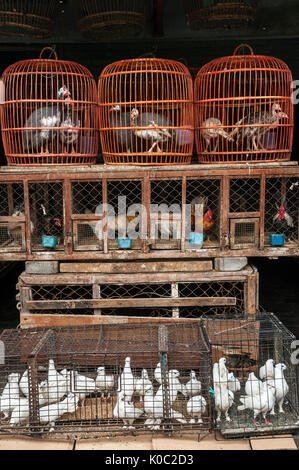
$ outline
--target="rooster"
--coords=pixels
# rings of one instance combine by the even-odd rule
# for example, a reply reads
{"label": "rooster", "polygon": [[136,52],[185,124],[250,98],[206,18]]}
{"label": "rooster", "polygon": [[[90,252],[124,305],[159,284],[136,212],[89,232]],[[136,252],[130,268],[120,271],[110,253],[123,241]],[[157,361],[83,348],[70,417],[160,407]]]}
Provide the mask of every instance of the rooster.
{"label": "rooster", "polygon": [[285,196],[281,197],[280,203],[275,204],[277,211],[274,217],[273,218],[273,222],[277,224],[279,223],[283,226],[293,228],[294,226],[293,218],[289,215],[286,209],[286,205]]}
{"label": "rooster", "polygon": [[[194,231],[196,227],[203,225],[202,226],[203,233],[207,238],[207,242],[210,243],[210,236],[212,233],[214,228],[215,222],[213,219],[213,214],[211,209],[208,205],[208,201],[206,197],[197,197],[192,200],[191,205],[191,229]],[[202,205],[203,209],[201,216],[197,216],[195,212],[195,205]]]}
{"label": "rooster", "polygon": [[42,221],[42,235],[48,235],[57,236],[57,242],[58,246],[60,244],[61,234],[62,222],[60,218],[58,217],[54,217],[48,216],[44,205],[42,203],[41,205],[43,218]]}

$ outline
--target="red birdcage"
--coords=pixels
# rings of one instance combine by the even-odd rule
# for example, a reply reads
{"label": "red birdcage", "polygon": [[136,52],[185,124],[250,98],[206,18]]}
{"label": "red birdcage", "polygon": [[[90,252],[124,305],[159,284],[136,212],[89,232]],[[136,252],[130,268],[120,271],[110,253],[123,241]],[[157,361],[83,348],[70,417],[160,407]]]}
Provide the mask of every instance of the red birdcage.
{"label": "red birdcage", "polygon": [[[292,75],[286,64],[279,59],[254,54],[250,46],[246,45],[239,45],[232,56],[217,59],[203,66],[195,79],[195,129],[196,149],[200,163],[225,163],[261,161],[289,160],[291,155],[294,123],[294,113],[292,99]],[[237,53],[241,47],[247,47],[250,51],[250,55],[238,55]]]}
{"label": "red birdcage", "polygon": [[194,122],[193,109],[193,82],[187,67],[179,62],[168,60],[152,58],[140,58],[131,60],[125,60],[111,64],[104,69],[100,77],[98,86],[100,119],[100,131],[103,156],[105,163],[150,165],[185,164],[190,163],[193,149]]}
{"label": "red birdcage", "polygon": [[[16,63],[10,66],[4,71],[1,81],[1,118],[2,136],[5,154],[9,165],[75,164],[91,164],[96,163],[99,142],[98,131],[98,113],[96,83],[90,72],[84,67],[74,62],[58,60],[55,52],[51,48],[44,48],[41,53],[39,59],[22,61]],[[54,59],[42,58],[43,52],[50,49]]]}

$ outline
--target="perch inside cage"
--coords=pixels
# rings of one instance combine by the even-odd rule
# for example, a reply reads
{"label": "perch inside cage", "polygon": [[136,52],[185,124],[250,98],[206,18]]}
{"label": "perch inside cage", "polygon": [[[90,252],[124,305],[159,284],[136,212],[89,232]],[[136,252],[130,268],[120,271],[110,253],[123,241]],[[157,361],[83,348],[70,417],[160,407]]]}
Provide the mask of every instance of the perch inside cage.
{"label": "perch inside cage", "polygon": [[[195,127],[196,149],[200,163],[227,163],[260,161],[289,160],[292,152],[293,128],[294,124],[292,96],[292,74],[287,65],[279,59],[254,54],[250,46],[241,44],[235,51],[233,56],[216,59],[202,67],[195,80]],[[250,54],[237,54],[241,48],[249,49]]]}
{"label": "perch inside cage", "polygon": [[[2,136],[5,154],[9,165],[75,164],[90,164],[95,163],[98,149],[98,125],[96,84],[91,74],[85,67],[73,62],[58,60],[56,52],[50,48],[44,48],[41,53],[39,59],[35,59],[18,62],[8,67],[4,72],[1,79],[2,86],[1,117]],[[48,50],[51,58],[43,58],[43,53]]]}
{"label": "perch inside cage", "polygon": [[118,0],[95,2],[91,0],[83,0],[80,4],[78,27],[84,35],[95,40],[117,39],[138,36],[144,29],[146,20],[148,4],[147,0]]}
{"label": "perch inside cage", "polygon": [[252,23],[255,18],[258,1],[256,0],[183,0],[187,21],[187,23],[190,29],[197,30],[203,28],[237,28]]}
{"label": "perch inside cage", "polygon": [[100,112],[100,130],[103,156],[105,163],[142,164],[154,164],[161,165],[190,163],[193,149],[193,87],[191,75],[186,67],[181,63],[168,60],[152,58],[127,60],[114,63],[106,67],[101,74],[98,87]]}
{"label": "perch inside cage", "polygon": [[0,404],[1,411],[4,415],[0,425],[0,433],[46,433],[51,432],[68,434],[73,432],[102,434],[107,433],[148,432],[166,430],[196,432],[200,430],[210,430],[212,422],[211,401],[209,394],[211,371],[208,346],[198,324],[168,324],[162,325],[154,324],[112,325],[23,330],[5,330],[0,337],[6,349],[6,367],[0,366],[0,385],[2,394]]}
{"label": "perch inside cage", "polygon": [[213,385],[216,420],[216,424],[224,437],[244,437],[257,434],[278,434],[288,432],[298,428],[299,424],[298,393],[298,386],[296,366],[292,360],[292,344],[295,338],[273,314],[265,313],[252,318],[240,319],[231,317],[203,318],[203,328],[211,345],[213,362]]}
{"label": "perch inside cage", "polygon": [[57,14],[59,5],[59,0],[24,0],[20,1],[12,0],[1,0],[0,5],[0,36],[27,37],[34,37],[41,38],[49,36],[53,29],[55,18]]}

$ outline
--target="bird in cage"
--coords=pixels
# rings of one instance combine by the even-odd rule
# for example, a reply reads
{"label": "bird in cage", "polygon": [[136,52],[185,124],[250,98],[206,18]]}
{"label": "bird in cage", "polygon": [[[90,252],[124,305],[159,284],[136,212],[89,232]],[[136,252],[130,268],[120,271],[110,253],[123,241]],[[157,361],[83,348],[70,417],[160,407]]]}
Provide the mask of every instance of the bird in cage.
{"label": "bird in cage", "polygon": [[160,145],[172,139],[172,134],[168,127],[172,127],[171,122],[163,115],[152,112],[142,112],[140,115],[139,109],[133,108],[130,114],[130,120],[133,131],[140,139],[150,142],[151,146],[147,153],[152,153],[156,147],[156,152],[162,152]]}
{"label": "bird in cage", "polygon": [[116,151],[121,153],[126,152],[130,153],[133,142],[130,126],[130,112],[121,112],[121,108],[120,105],[115,105],[110,108],[109,113],[109,120],[111,128],[113,128],[113,143],[118,144],[113,146]]}
{"label": "bird in cage", "polygon": [[[211,242],[210,238],[213,233],[215,225],[215,221],[213,217],[213,213],[211,209],[208,205],[208,198],[203,196],[195,197],[191,202],[191,230],[194,231],[202,229],[202,232],[207,238],[206,242],[209,243]],[[197,213],[196,206],[202,206],[202,215]]]}
{"label": "bird in cage", "polygon": [[276,200],[275,204],[276,210],[276,212],[273,218],[273,222],[277,225],[280,225],[281,228],[292,228],[294,227],[294,223],[293,219],[288,212],[286,200],[286,197],[281,195],[282,194],[278,194],[275,198]]}
{"label": "bird in cage", "polygon": [[80,400],[79,394],[70,392],[64,399],[58,403],[53,403],[49,405],[39,408],[39,419],[41,424],[45,424],[49,423],[50,427],[49,432],[54,432],[55,424],[56,420],[62,416],[67,413],[75,413],[78,407],[78,404]]}
{"label": "bird in cage", "polygon": [[151,382],[149,379],[148,373],[146,369],[143,369],[141,373],[141,377],[136,378],[136,379],[134,382],[135,386],[134,391],[139,397],[139,400],[142,401],[144,396],[144,392],[146,385],[151,384]]}
{"label": "bird in cage", "polygon": [[190,375],[190,379],[186,384],[186,389],[188,396],[192,397],[200,394],[201,390],[201,382],[196,378],[196,374],[195,371],[191,370]]}
{"label": "bird in cage", "polygon": [[79,135],[81,127],[81,122],[73,108],[71,110],[69,105],[64,109],[64,115],[62,116],[61,121],[59,132],[59,139],[62,145],[62,149],[64,153],[69,152],[69,153],[73,150],[75,145],[78,140]]}
{"label": "bird in cage", "polygon": [[264,148],[270,140],[265,138],[266,134],[269,135],[269,132],[276,129],[282,119],[289,119],[288,114],[284,113],[278,103],[274,103],[271,107],[270,111],[267,109],[255,111],[245,116],[235,124],[230,136],[236,142],[239,148],[245,142],[244,150],[248,151],[252,150],[257,151]]}
{"label": "bird in cage", "polygon": [[254,372],[250,372],[247,380],[245,384],[245,392],[247,396],[258,395],[260,394],[263,387],[263,382],[258,379],[255,375]]}
{"label": "bird in cage", "polygon": [[213,368],[213,380],[214,386],[218,384],[225,383],[223,384],[227,385],[229,372],[226,366],[226,358],[223,357],[219,359],[219,362],[214,363]]}
{"label": "bird in cage", "polygon": [[187,403],[187,413],[192,416],[189,423],[191,424],[195,424],[196,422],[196,418],[198,424],[203,424],[202,415],[206,413],[207,405],[205,398],[200,395],[196,395],[189,399]]}
{"label": "bird in cage", "polygon": [[[284,413],[284,411],[282,407],[284,400],[285,396],[287,395],[289,391],[289,387],[286,381],[284,376],[284,372],[287,368],[286,364],[281,363],[277,364],[276,364],[274,372],[274,380],[268,379],[267,378],[267,382],[275,387],[275,398],[277,402],[279,409],[279,413]],[[274,408],[274,404],[270,414],[275,416]]]}
{"label": "bird in cage", "polygon": [[128,402],[126,399],[124,390],[119,390],[117,393],[117,399],[116,404],[113,410],[113,417],[117,419],[122,419],[124,423],[124,428],[135,429],[133,425],[134,421],[142,416],[144,412],[138,408],[134,407],[132,403]]}
{"label": "bird in cage", "polygon": [[[71,98],[71,94],[67,87],[64,85],[57,91],[57,102],[47,104],[35,110],[29,117],[24,125],[23,140],[24,152],[29,154],[37,152],[42,153],[46,153],[55,152],[57,133],[62,124],[64,123],[64,127],[67,127],[65,120],[68,120],[69,112],[69,108],[73,103]],[[66,131],[68,130],[64,129],[61,135],[63,136]]]}
{"label": "bird in cage", "polygon": [[105,367],[98,367],[97,370],[97,375],[95,381],[96,388],[101,392],[101,399],[103,399],[104,393],[104,392],[108,392],[107,401],[111,400],[110,399],[110,393],[113,388],[114,388],[115,382],[115,376],[110,374],[106,374],[105,369]]}
{"label": "bird in cage", "polygon": [[233,372],[230,372],[228,375],[228,380],[227,385],[228,383],[228,388],[231,392],[235,393],[241,390],[241,386],[240,382],[238,378],[234,376]]}
{"label": "bird in cage", "polygon": [[214,385],[214,392],[215,408],[217,412],[217,416],[216,421],[220,423],[222,412],[225,416],[225,420],[230,423],[231,419],[228,413],[230,409],[234,403],[234,393],[228,389],[228,384],[224,382],[215,382]]}
{"label": "bird in cage", "polygon": [[274,379],[275,377],[275,373],[274,360],[272,359],[268,359],[264,365],[259,369],[259,376],[261,380],[268,379]]}
{"label": "bird in cage", "polygon": [[124,368],[118,380],[118,391],[122,390],[124,393],[124,400],[127,402],[131,402],[134,391],[134,377],[131,368],[131,358],[126,356]]}
{"label": "bird in cage", "polygon": [[[22,241],[22,226],[16,223],[14,224],[8,224],[7,229],[10,236],[12,240],[12,245],[20,245]],[[12,217],[25,217],[25,209],[23,201],[22,203],[18,204],[14,207]],[[34,224],[31,219],[30,222],[30,233],[33,234],[35,228]],[[16,221],[17,223],[17,218]]]}
{"label": "bird in cage", "polygon": [[42,218],[40,219],[41,225],[41,234],[44,235],[48,235],[57,236],[57,242],[59,246],[61,239],[62,221],[60,217],[52,217],[48,215],[45,207],[44,204],[40,204],[40,206],[42,210]]}
{"label": "bird in cage", "polygon": [[20,374],[16,373],[12,373],[8,375],[8,380],[2,392],[0,399],[0,412],[3,413],[5,418],[9,417],[9,413],[13,410],[15,404],[17,404],[20,399],[20,391],[19,386]]}
{"label": "bird in cage", "polygon": [[[215,118],[209,118],[203,122],[200,126],[200,131],[205,141],[206,145],[206,151],[210,150],[211,151],[215,152],[219,149],[219,145],[221,142],[223,140],[231,142],[233,140],[229,133],[225,131],[224,127],[222,123],[219,119]],[[211,143],[213,143],[213,148],[210,147]],[[223,144],[220,146],[223,147]]]}
{"label": "bird in cage", "polygon": [[243,411],[247,409],[252,410],[254,415],[254,419],[253,421],[254,425],[258,425],[256,419],[259,414],[262,414],[264,420],[266,425],[272,425],[271,421],[268,421],[266,417],[267,413],[271,411],[275,404],[275,386],[269,383],[264,382],[261,390],[259,394],[252,395],[248,396],[242,396],[238,399],[243,404],[237,407],[238,411]]}

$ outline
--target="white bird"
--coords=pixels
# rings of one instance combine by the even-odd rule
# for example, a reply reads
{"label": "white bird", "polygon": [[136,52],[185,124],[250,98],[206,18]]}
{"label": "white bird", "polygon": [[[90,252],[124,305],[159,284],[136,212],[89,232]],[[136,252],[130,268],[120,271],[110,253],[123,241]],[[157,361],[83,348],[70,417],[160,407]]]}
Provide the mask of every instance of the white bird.
{"label": "white bird", "polygon": [[[180,372],[176,369],[170,369],[166,375],[166,379],[169,383],[169,387],[174,390],[175,389],[182,394],[187,397],[187,393],[186,386],[179,381]],[[154,376],[156,381],[161,385],[162,383],[162,371],[160,362],[159,362],[156,367],[154,371]]]}
{"label": "white bird", "polygon": [[203,136],[205,140],[208,148],[212,140],[217,139],[213,151],[215,152],[217,148],[220,139],[222,136],[225,140],[232,141],[232,139],[230,135],[225,131],[223,125],[219,119],[213,118],[209,118],[200,125],[200,131]]}
{"label": "white bird", "polygon": [[268,379],[274,379],[275,377],[274,364],[274,360],[272,359],[268,359],[264,365],[264,366],[261,367],[259,371],[259,376],[261,380]]}
{"label": "white bird", "polygon": [[20,391],[19,386],[20,374],[18,373],[10,373],[8,377],[8,381],[3,390],[1,395],[1,399],[6,399],[4,398],[12,399],[16,399],[20,398]]}
{"label": "white bird", "polygon": [[262,413],[264,420],[267,425],[273,424],[267,420],[266,415],[273,407],[275,403],[275,387],[268,383],[264,383],[260,394],[256,395],[241,397],[240,398],[242,405],[238,406],[238,410],[242,411],[246,409],[250,409],[253,410],[254,416],[254,425],[257,425],[256,418],[260,413]]}
{"label": "white bird", "polygon": [[240,382],[237,377],[234,376],[233,372],[230,372],[228,375],[228,383],[227,381],[228,388],[231,392],[235,393],[241,390],[241,386]]}
{"label": "white bird", "polygon": [[[14,400],[15,404],[12,411],[10,422],[11,426],[15,425],[27,420],[29,417],[30,412],[29,403],[29,398],[19,398],[18,400]],[[39,384],[39,406],[45,405],[48,401],[47,390],[47,381],[44,381]]]}
{"label": "white bird", "polygon": [[220,383],[227,384],[228,382],[228,377],[229,373],[226,367],[226,358],[220,358],[220,359],[218,363],[214,363],[213,368],[213,378],[214,386],[215,388],[215,384],[222,384]]}
{"label": "white bird", "polygon": [[190,375],[190,379],[186,384],[186,390],[189,397],[191,397],[199,395],[201,392],[201,382],[198,380],[197,380],[195,371],[191,370]]}
{"label": "white bird", "polygon": [[58,372],[55,367],[54,361],[50,358],[48,368],[48,374],[46,395],[48,399],[48,403],[53,403],[57,402],[62,399],[67,392],[67,377]]}
{"label": "white bird", "polygon": [[206,412],[206,408],[207,404],[205,399],[201,395],[197,395],[190,398],[187,404],[187,413],[193,417],[190,420],[190,424],[195,424],[196,422],[196,418],[197,418],[198,425],[199,424],[203,423],[202,419],[202,415]]}
{"label": "white bird", "polygon": [[104,392],[108,392],[108,395],[107,400],[111,399],[110,398],[110,392],[114,387],[115,382],[115,378],[114,375],[107,375],[105,371],[105,367],[98,367],[97,370],[97,375],[95,381],[95,385],[98,390],[102,392],[100,397],[104,398],[103,397]]}
{"label": "white bird", "polygon": [[264,386],[263,382],[262,382],[255,376],[254,372],[251,372],[248,377],[248,379],[245,385],[245,392],[247,396],[260,395],[262,390]]}
{"label": "white bird", "polygon": [[[285,397],[289,391],[289,387],[286,381],[284,376],[284,372],[287,368],[286,364],[280,363],[275,366],[275,376],[274,380],[269,380],[269,379],[266,381],[275,387],[275,398],[277,402],[279,409],[279,413],[284,413],[284,411],[282,407],[284,400]],[[275,415],[274,409],[274,405],[273,407],[270,414]]]}
{"label": "white bird", "polygon": [[124,423],[124,428],[128,427],[130,429],[134,429],[133,425],[134,421],[140,417],[143,413],[143,411],[139,409],[134,407],[131,403],[125,400],[125,394],[124,390],[117,391],[117,400],[116,405],[113,411],[114,418],[118,419],[122,419]]}
{"label": "white bird", "polygon": [[224,413],[226,421],[229,422],[231,421],[228,412],[234,402],[234,393],[228,389],[227,384],[223,383],[214,383],[214,390],[215,394],[214,396],[215,404],[215,408],[217,412],[217,419],[216,417],[217,422],[221,422],[221,414]]}
{"label": "white bird", "polygon": [[152,383],[149,379],[147,370],[145,369],[143,369],[141,373],[141,377],[136,379],[135,382],[135,393],[140,397],[140,401],[142,401],[144,395],[144,391],[147,385],[152,385]]}
{"label": "white bird", "polygon": [[80,398],[78,394],[73,393],[69,393],[62,401],[45,406],[40,408],[39,412],[40,418],[40,423],[50,423],[51,428],[49,432],[54,432],[55,421],[60,417],[67,413],[74,413],[77,409]]}
{"label": "white bird", "polygon": [[22,376],[20,381],[19,383],[19,387],[24,396],[27,397],[29,396],[29,391],[28,374],[28,369],[26,369]]}
{"label": "white bird", "polygon": [[126,357],[125,361],[125,365],[122,373],[119,378],[118,383],[118,391],[122,390],[124,393],[124,400],[127,402],[131,402],[132,396],[134,392],[134,377],[131,368],[131,364],[130,366],[131,361],[130,357]]}

